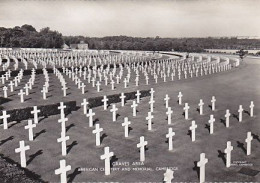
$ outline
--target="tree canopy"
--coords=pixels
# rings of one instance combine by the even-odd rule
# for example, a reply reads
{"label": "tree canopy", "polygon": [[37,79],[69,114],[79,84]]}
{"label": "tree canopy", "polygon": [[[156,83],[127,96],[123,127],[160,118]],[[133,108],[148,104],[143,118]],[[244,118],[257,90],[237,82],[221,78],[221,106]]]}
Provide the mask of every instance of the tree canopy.
{"label": "tree canopy", "polygon": [[64,43],[63,39],[62,34],[56,31],[53,31],[48,27],[41,29],[39,33],[36,30],[33,26],[25,24],[20,27],[18,26],[13,27],[15,28],[8,28],[0,27],[0,46],[3,47],[10,47],[37,48],[60,48],[63,44]]}
{"label": "tree canopy", "polygon": [[64,43],[68,45],[73,44],[77,44],[83,41],[88,44],[90,49],[132,50],[162,51],[169,51],[176,50],[174,51],[193,52],[201,52],[207,49],[235,49],[239,50],[244,49],[260,49],[260,39],[237,39],[236,37],[230,38],[214,38],[210,37],[204,38],[160,38],[159,36],[153,37],[142,38],[138,37],[120,36],[108,36],[99,38],[95,37],[73,36],[62,36],[62,34],[57,31],[53,31],[48,27],[42,28],[39,32],[31,25],[25,24],[20,27],[16,26],[13,28],[8,28],[0,27],[0,47],[14,47],[37,48],[61,48]]}

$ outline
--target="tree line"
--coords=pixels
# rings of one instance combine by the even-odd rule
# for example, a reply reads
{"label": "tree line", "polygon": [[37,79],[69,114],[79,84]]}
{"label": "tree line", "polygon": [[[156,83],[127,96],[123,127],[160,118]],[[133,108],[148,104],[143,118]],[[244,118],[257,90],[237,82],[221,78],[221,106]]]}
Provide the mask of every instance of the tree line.
{"label": "tree line", "polygon": [[62,34],[57,31],[51,31],[49,27],[43,28],[38,32],[36,30],[33,26],[25,24],[20,27],[18,26],[13,27],[15,28],[8,28],[0,27],[0,45],[1,47],[24,48],[61,48],[64,43],[63,39]]}
{"label": "tree line", "polygon": [[67,45],[74,43],[78,43],[83,40],[88,44],[90,49],[101,49],[124,50],[133,50],[164,51],[169,51],[176,50],[174,51],[195,52],[202,52],[206,49],[249,49],[260,48],[260,39],[248,39],[226,38],[214,38],[210,37],[204,38],[162,38],[158,37],[152,38],[151,37],[147,38],[134,37],[122,36],[113,36],[98,38],[94,37],[72,36],[64,36],[64,40]]}
{"label": "tree line", "polygon": [[0,47],[15,47],[38,48],[61,48],[65,42],[68,46],[71,44],[77,44],[83,41],[88,44],[90,49],[95,49],[102,50],[100,49],[115,50],[136,50],[159,51],[169,51],[176,50],[174,51],[197,52],[202,52],[206,49],[249,49],[260,48],[260,39],[237,39],[236,37],[230,38],[215,38],[211,37],[203,38],[171,38],[149,37],[145,38],[124,36],[109,36],[100,38],[96,37],[72,36],[62,36],[62,34],[57,31],[50,30],[50,28],[48,27],[41,29],[38,33],[33,26],[25,24],[21,27],[17,26],[13,28],[8,28],[0,27]]}

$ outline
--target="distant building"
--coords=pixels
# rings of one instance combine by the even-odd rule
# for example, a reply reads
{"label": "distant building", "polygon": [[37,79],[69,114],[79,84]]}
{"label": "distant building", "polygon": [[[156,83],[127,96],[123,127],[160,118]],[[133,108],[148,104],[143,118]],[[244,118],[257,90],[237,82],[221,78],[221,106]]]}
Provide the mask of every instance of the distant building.
{"label": "distant building", "polygon": [[88,44],[83,41],[79,41],[81,42],[78,44],[70,44],[70,48],[73,49],[84,50],[88,50]]}
{"label": "distant building", "polygon": [[65,50],[70,48],[65,42],[62,46],[62,50],[63,48]]}

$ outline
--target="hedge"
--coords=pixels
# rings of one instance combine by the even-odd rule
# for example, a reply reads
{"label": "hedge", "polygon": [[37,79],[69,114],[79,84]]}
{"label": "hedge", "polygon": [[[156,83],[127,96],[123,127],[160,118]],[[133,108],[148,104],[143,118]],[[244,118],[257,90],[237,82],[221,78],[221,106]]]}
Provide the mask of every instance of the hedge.
{"label": "hedge", "polygon": [[[33,111],[33,107],[26,107],[28,108],[16,109],[15,109],[7,111],[7,115],[8,113],[10,116],[7,120],[8,122],[15,121],[19,121],[26,120],[32,118],[33,120],[34,115],[30,112]],[[38,113],[38,117],[48,117],[48,116],[60,114],[60,110],[58,108],[60,104],[61,103],[55,103],[57,104],[53,104],[41,106],[37,106],[37,110],[38,109],[41,111]],[[73,111],[77,110],[76,101],[70,101],[68,102],[64,102],[64,105],[66,105],[66,107],[64,110],[65,116]],[[2,123],[1,121],[0,123]]]}

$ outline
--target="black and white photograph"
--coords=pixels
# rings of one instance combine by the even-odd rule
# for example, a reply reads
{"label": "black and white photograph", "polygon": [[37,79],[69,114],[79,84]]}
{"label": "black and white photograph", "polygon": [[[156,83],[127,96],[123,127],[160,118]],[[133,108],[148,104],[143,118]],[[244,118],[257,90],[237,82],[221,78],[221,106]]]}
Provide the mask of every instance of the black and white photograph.
{"label": "black and white photograph", "polygon": [[185,182],[200,183],[260,183],[260,12],[260,0],[0,0],[0,183],[120,183],[181,183]]}

